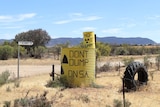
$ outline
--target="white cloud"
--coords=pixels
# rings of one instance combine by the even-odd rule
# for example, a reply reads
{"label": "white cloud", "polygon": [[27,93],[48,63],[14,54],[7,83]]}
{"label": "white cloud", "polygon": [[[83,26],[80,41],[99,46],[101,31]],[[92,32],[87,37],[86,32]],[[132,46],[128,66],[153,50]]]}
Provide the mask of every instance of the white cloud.
{"label": "white cloud", "polygon": [[116,34],[120,33],[122,29],[123,28],[110,28],[112,29],[107,29],[102,31],[103,33]]}
{"label": "white cloud", "polygon": [[1,39],[13,39],[13,34],[5,33],[6,34],[0,33]]}
{"label": "white cloud", "polygon": [[68,16],[75,18],[73,17],[79,17],[84,15],[81,13],[72,13]]}
{"label": "white cloud", "polygon": [[34,13],[29,13],[27,14],[16,15],[12,16],[8,15],[4,16],[6,15],[1,15],[0,18],[0,22],[4,23],[9,22],[15,22],[22,21],[26,19],[32,18],[37,15]]}
{"label": "white cloud", "polygon": [[64,24],[78,21],[91,21],[98,20],[102,19],[102,17],[96,16],[85,16],[81,13],[75,13],[71,14],[69,19],[67,20],[65,20],[55,21],[54,24]]}
{"label": "white cloud", "polygon": [[74,21],[92,21],[101,19],[103,17],[95,16],[90,16],[86,17],[83,17],[72,19]]}
{"label": "white cloud", "polygon": [[98,28],[92,27],[82,27],[84,28],[77,29],[71,32],[77,35],[81,35],[83,31],[84,32],[89,31],[94,31]]}
{"label": "white cloud", "polygon": [[60,20],[62,21],[57,21],[53,23],[55,24],[64,24],[69,23],[73,20]]}
{"label": "white cloud", "polygon": [[13,18],[10,16],[0,16],[0,20],[9,20]]}
{"label": "white cloud", "polygon": [[136,24],[134,23],[129,23],[131,24],[126,24],[127,27],[131,28],[136,26]]}
{"label": "white cloud", "polygon": [[153,20],[160,19],[160,15],[156,15],[152,16],[149,16],[147,19]]}
{"label": "white cloud", "polygon": [[18,29],[23,27],[21,26],[8,26],[4,27],[0,27],[0,29]]}
{"label": "white cloud", "polygon": [[94,27],[85,27],[81,29],[84,31],[93,31],[97,29]]}
{"label": "white cloud", "polygon": [[37,15],[34,13],[31,13],[27,14],[22,14],[16,17],[18,17],[18,20],[22,21],[23,20],[27,19],[32,18]]}

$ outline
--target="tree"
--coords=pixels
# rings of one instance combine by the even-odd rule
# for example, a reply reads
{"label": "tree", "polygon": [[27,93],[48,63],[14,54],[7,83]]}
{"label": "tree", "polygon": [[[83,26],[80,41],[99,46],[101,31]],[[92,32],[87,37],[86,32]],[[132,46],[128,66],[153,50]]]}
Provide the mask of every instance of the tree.
{"label": "tree", "polygon": [[[16,35],[14,41],[18,42],[19,41],[32,41],[33,43],[34,44],[30,47],[31,46],[22,46],[26,48],[24,49],[27,49],[27,53],[31,55],[30,56],[34,57],[35,49],[36,49],[40,46],[44,46],[45,48],[45,46],[51,39],[51,38],[45,30],[39,29],[35,29],[37,30],[28,30],[30,31],[20,33]],[[31,50],[33,50],[33,53],[31,53]]]}
{"label": "tree", "polygon": [[16,35],[14,40],[17,42],[20,41],[32,41],[33,43],[33,47],[44,46],[49,42],[51,38],[45,30],[39,29],[35,29],[37,30],[30,30],[26,32],[22,32],[22,33]]}

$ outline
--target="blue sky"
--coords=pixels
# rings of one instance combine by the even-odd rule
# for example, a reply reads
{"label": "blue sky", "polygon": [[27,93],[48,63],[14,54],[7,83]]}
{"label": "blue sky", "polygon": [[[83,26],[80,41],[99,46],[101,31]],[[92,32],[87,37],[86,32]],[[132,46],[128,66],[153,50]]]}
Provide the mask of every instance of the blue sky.
{"label": "blue sky", "polygon": [[160,43],[160,0],[0,0],[0,39],[14,39],[16,34],[30,30],[38,29],[40,28],[47,31],[51,38],[68,37],[83,37],[83,32],[90,31],[94,31],[98,37],[108,37],[112,36],[121,37],[140,37],[149,38],[153,40],[158,43]]}

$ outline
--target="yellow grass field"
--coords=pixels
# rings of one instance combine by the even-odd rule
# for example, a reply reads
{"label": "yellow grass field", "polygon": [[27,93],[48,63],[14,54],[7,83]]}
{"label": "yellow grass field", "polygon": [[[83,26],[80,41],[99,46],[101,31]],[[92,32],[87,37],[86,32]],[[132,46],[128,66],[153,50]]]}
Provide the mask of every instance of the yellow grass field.
{"label": "yellow grass field", "polygon": [[[4,101],[11,101],[13,106],[13,102],[15,99],[24,98],[27,94],[27,97],[30,97],[40,95],[45,91],[49,92],[48,93],[46,98],[53,102],[53,107],[114,107],[113,104],[114,100],[119,100],[123,102],[123,93],[119,91],[122,89],[122,81],[123,73],[125,69],[125,67],[121,68],[121,71],[119,76],[119,72],[115,71],[109,72],[103,72],[98,74],[95,83],[104,87],[100,88],[83,87],[79,88],[68,88],[63,90],[60,88],[48,88],[46,87],[47,81],[51,80],[52,78],[48,74],[52,71],[52,67],[53,63],[55,66],[55,70],[58,74],[60,71],[60,61],[51,59],[47,58],[49,59],[21,59],[20,62],[20,85],[19,87],[15,87],[14,83],[8,83],[0,87],[0,107],[4,107],[3,106]],[[130,107],[160,107],[160,71],[155,71],[156,67],[152,67],[149,71],[149,80],[147,85],[140,88],[138,91],[125,93],[126,100],[132,103]],[[13,59],[9,59],[11,60],[4,61],[0,61],[0,73],[6,70],[14,74],[15,78],[17,74],[17,60]],[[104,63],[108,61],[121,61],[123,57],[108,57],[104,59],[99,61],[100,64]],[[151,78],[150,73],[153,72],[154,70],[153,77],[153,81]],[[143,56],[140,56],[135,58],[139,60]],[[6,91],[9,87],[10,91]]]}

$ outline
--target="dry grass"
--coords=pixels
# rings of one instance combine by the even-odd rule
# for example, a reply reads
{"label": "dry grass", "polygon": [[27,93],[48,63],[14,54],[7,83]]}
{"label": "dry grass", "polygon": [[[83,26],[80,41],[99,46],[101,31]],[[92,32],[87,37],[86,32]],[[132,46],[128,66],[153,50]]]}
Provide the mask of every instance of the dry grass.
{"label": "dry grass", "polygon": [[[3,102],[6,101],[13,101],[18,98],[24,98],[29,90],[28,97],[39,95],[43,93],[44,91],[48,91],[47,97],[48,99],[53,101],[53,107],[101,107],[105,107],[108,105],[113,106],[113,103],[114,99],[118,99],[122,101],[123,99],[122,94],[120,91],[122,88],[122,83],[121,78],[123,75],[124,67],[121,71],[121,75],[118,75],[118,72],[106,72],[98,74],[96,81],[96,84],[104,86],[103,88],[73,88],[62,90],[59,88],[48,88],[44,86],[48,83],[46,82],[51,79],[51,78],[48,73],[51,72],[51,65],[54,64],[59,67],[59,61],[55,61],[51,59],[43,59],[39,60],[28,59],[24,60],[20,60],[25,70],[25,66],[30,66],[30,68],[27,68],[28,72],[31,73],[28,71],[37,72],[26,77],[20,78],[20,86],[15,88],[14,83],[12,83],[6,84],[1,87],[0,88],[0,107],[2,107]],[[151,76],[147,86],[141,87],[138,91],[134,92],[126,93],[126,98],[130,103],[131,101],[131,107],[159,107],[160,103],[160,71],[155,71],[153,75],[154,75],[153,80],[151,80]],[[0,65],[4,65],[9,67],[12,66],[16,66],[16,60],[12,59],[8,61],[0,61]],[[31,67],[35,67],[34,69],[38,71],[44,67],[42,71],[46,69],[47,72],[40,73],[32,70],[33,68]],[[7,93],[6,88],[10,87],[11,91]],[[50,66],[50,70],[46,68]],[[57,71],[60,68],[56,68]],[[21,72],[21,73],[25,73],[26,71],[25,72]],[[7,65],[4,64],[9,64]]]}

